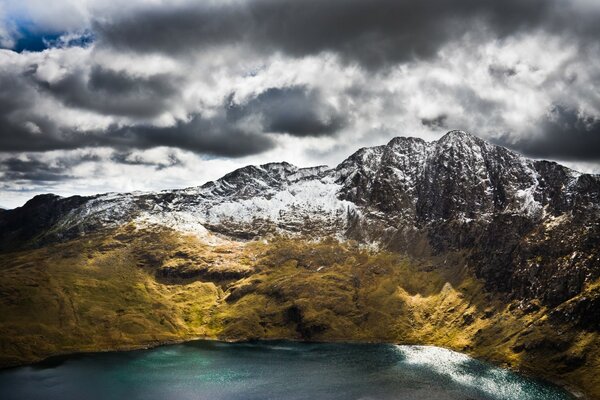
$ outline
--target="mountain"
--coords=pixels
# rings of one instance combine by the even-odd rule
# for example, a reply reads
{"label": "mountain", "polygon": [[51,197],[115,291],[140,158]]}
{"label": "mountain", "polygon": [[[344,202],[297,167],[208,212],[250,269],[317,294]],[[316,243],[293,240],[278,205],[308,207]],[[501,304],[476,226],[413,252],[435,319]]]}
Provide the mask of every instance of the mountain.
{"label": "mountain", "polygon": [[[133,222],[144,225],[159,225],[203,236],[214,234],[245,240],[284,234],[320,236],[334,236],[342,240],[352,239],[381,248],[420,255],[467,249],[478,266],[478,276],[485,278],[489,289],[512,292],[523,297],[540,296],[551,304],[558,304],[578,294],[584,285],[599,278],[597,243],[599,243],[600,177],[587,174],[581,174],[555,163],[529,160],[502,147],[493,145],[463,131],[451,131],[437,141],[429,143],[417,138],[397,137],[384,146],[361,149],[332,170],[326,167],[298,168],[286,162],[244,167],[199,187],[153,193],[106,194],[97,196],[62,198],[51,195],[36,196],[21,208],[0,214],[0,235],[3,249],[38,246]],[[542,257],[543,268],[529,265],[536,257]],[[559,260],[569,258],[568,266]],[[532,274],[532,268],[545,270]]]}
{"label": "mountain", "polygon": [[[397,136],[386,145],[360,149],[336,167],[299,168],[284,162],[245,167],[198,187],[157,192],[112,193],[87,197],[36,196],[20,208],[0,212],[0,247],[7,274],[0,291],[8,315],[16,315],[19,285],[41,285],[49,293],[35,306],[56,302],[56,317],[79,327],[85,307],[105,313],[108,300],[99,292],[87,306],[76,307],[100,279],[112,281],[115,276],[156,289],[156,299],[122,299],[125,305],[109,304],[126,315],[129,306],[155,303],[152,309],[171,306],[169,328],[138,314],[131,322],[157,333],[154,337],[122,339],[123,327],[110,332],[112,339],[100,347],[119,348],[123,345],[202,336],[235,339],[266,337],[288,337],[315,340],[380,340],[441,344],[513,366],[576,387],[591,396],[600,396],[600,381],[591,371],[600,367],[600,176],[579,173],[553,162],[531,160],[462,131],[451,131],[435,142]],[[21,346],[21,356],[14,356],[7,364],[36,359],[50,353],[99,347],[72,337],[68,346],[56,339],[43,351],[17,344],[8,336],[25,332],[21,323],[0,324],[0,347]],[[203,317],[184,315],[180,305],[192,306]],[[91,284],[89,265],[104,266]],[[194,295],[200,284],[214,285]],[[557,367],[545,371],[547,361]],[[62,267],[56,276],[47,271]],[[266,301],[264,310],[253,306]],[[35,269],[42,278],[31,278]]]}

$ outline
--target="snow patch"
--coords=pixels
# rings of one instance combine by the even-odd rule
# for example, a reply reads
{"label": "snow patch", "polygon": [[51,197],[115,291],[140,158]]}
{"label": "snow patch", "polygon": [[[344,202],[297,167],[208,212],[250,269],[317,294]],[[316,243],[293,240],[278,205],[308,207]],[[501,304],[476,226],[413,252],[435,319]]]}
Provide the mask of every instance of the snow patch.
{"label": "snow patch", "polygon": [[211,233],[200,223],[200,219],[198,215],[192,212],[176,211],[165,212],[151,213],[146,212],[137,217],[134,221],[138,226],[143,227],[162,226],[170,228],[186,234],[191,234],[203,240],[204,243],[211,245],[219,245],[226,241]]}
{"label": "snow patch", "polygon": [[257,219],[263,219],[275,222],[283,220],[290,221],[299,221],[308,216],[319,218],[326,218],[330,216],[345,217],[349,209],[353,209],[356,205],[348,201],[340,200],[336,197],[342,185],[334,183],[332,177],[319,180],[302,180],[292,183],[284,189],[269,196],[264,196],[225,202],[207,208],[207,222],[214,224],[218,223],[225,219],[237,222],[249,223]]}
{"label": "snow patch", "polygon": [[533,186],[526,189],[517,190],[515,194],[521,205],[519,211],[531,217],[535,217],[541,212],[542,208],[541,204],[535,200],[534,195],[537,186]]}

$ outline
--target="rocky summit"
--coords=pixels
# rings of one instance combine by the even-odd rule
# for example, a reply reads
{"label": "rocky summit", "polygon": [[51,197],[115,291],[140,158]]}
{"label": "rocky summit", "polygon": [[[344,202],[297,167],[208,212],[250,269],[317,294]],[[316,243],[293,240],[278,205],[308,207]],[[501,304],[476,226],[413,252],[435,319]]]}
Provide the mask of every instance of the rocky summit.
{"label": "rocky summit", "polygon": [[577,172],[553,162],[529,159],[463,131],[451,131],[435,142],[397,136],[386,145],[360,149],[334,168],[322,166],[301,169],[285,162],[243,167],[203,186],[157,192],[112,193],[86,197],[36,196],[20,208],[0,211],[1,282],[0,287],[0,348],[2,365],[30,362],[61,352],[126,348],[199,337],[230,339],[285,338],[312,340],[356,340],[443,345],[556,381],[591,399],[600,397],[600,341],[600,176]]}

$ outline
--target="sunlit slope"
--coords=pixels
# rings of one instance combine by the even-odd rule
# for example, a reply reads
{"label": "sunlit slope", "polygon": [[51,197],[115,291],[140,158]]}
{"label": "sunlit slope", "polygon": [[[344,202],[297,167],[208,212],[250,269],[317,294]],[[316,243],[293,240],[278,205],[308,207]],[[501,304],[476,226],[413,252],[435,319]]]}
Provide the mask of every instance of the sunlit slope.
{"label": "sunlit slope", "polygon": [[598,330],[581,319],[571,321],[565,316],[582,314],[569,309],[597,304],[600,294],[600,283],[589,285],[581,294],[555,309],[549,309],[536,300],[518,302],[485,290],[482,283],[473,277],[465,254],[457,252],[438,257],[415,258],[384,251],[370,251],[352,242],[341,243],[330,238],[316,242],[281,237],[245,243],[222,239],[209,243],[163,228],[137,229],[133,224],[39,249],[0,255],[0,353],[3,366],[35,361],[57,353],[131,348],[200,337],[232,340],[282,338],[305,340],[356,340],[438,345],[462,351],[580,388],[593,396],[600,397],[599,364],[600,356]]}

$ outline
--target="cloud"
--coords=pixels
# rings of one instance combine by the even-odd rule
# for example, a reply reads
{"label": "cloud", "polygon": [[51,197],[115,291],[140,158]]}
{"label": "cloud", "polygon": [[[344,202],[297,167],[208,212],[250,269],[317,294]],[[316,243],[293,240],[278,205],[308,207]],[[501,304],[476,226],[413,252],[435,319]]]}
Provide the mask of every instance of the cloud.
{"label": "cloud", "polygon": [[516,75],[518,71],[513,67],[493,64],[488,67],[489,74],[495,78],[499,80],[504,80]]}
{"label": "cloud", "polygon": [[34,182],[37,184],[53,184],[57,182],[73,179],[72,168],[85,162],[97,162],[101,161],[101,157],[91,152],[79,152],[78,154],[64,155],[56,157],[49,157],[38,154],[29,154],[18,157],[10,156],[6,158],[0,159],[0,173],[6,182]]}
{"label": "cloud", "polygon": [[172,167],[183,165],[183,161],[173,152],[171,152],[159,160],[152,159],[147,157],[143,154],[136,153],[129,151],[131,152],[115,152],[111,155],[110,160],[121,164],[139,166],[149,166],[153,167],[157,170],[161,170]]}
{"label": "cloud", "polygon": [[270,88],[260,94],[246,103],[241,105],[230,103],[227,109],[227,117],[235,121],[242,121],[247,118],[259,118],[262,125],[262,130],[266,132],[285,133],[295,136],[328,136],[337,133],[346,124],[345,117],[335,107],[325,101],[318,90],[300,86],[283,88]]}
{"label": "cloud", "polygon": [[240,157],[263,152],[273,148],[276,144],[275,139],[265,134],[287,134],[300,137],[313,136],[333,136],[344,126],[344,119],[332,105],[328,104],[317,90],[310,90],[304,87],[295,86],[283,88],[270,88],[240,104],[234,102],[234,94],[230,95],[213,116],[195,114],[185,121],[178,121],[174,126],[162,127],[150,125],[143,125],[109,128],[106,132],[95,136],[98,145],[119,148],[137,148],[142,149],[163,146],[174,147],[200,153],[232,157]]}
{"label": "cloud", "polygon": [[545,0],[507,0],[500,3],[494,0],[454,0],[450,1],[424,0],[417,2],[405,0],[303,0],[251,0],[247,1],[193,3],[180,6],[166,6],[151,7],[111,19],[98,19],[92,25],[103,44],[123,51],[146,52],[160,52],[179,56],[188,54],[191,49],[204,50],[221,46],[242,46],[263,53],[281,52],[293,57],[300,57],[327,52],[337,53],[343,59],[374,68],[417,59],[430,58],[446,43],[460,38],[478,28],[500,39],[523,31],[544,30],[550,33],[568,34],[592,41],[600,32],[596,19],[600,14],[598,7]]}
{"label": "cloud", "polygon": [[206,118],[199,115],[193,115],[189,121],[178,121],[174,126],[162,127],[150,125],[142,125],[110,128],[105,132],[95,135],[96,145],[101,146],[110,146],[116,148],[126,149],[130,148],[145,149],[163,146],[179,148],[199,153],[221,156],[238,157],[264,152],[274,146],[273,140],[266,136],[255,132],[248,132],[244,128],[231,123],[222,115]]}
{"label": "cloud", "polygon": [[70,143],[61,137],[61,132],[55,121],[47,116],[35,112],[37,108],[38,93],[27,81],[26,77],[27,71],[16,73],[12,72],[4,73],[0,72],[0,150],[5,151],[20,151],[25,150],[38,151],[51,150],[61,148],[74,148],[78,146],[77,142]]}
{"label": "cloud", "polygon": [[10,20],[7,14],[6,7],[3,3],[0,3],[0,48],[11,48],[16,45],[17,28],[15,22]]}
{"label": "cloud", "polygon": [[600,117],[586,115],[576,110],[556,104],[539,124],[539,130],[537,134],[519,137],[515,140],[503,136],[496,141],[500,144],[508,146],[532,157],[541,158],[550,158],[569,161],[600,161]]}
{"label": "cloud", "polygon": [[[113,126],[103,130],[82,132],[73,131],[61,132],[61,136],[51,137],[28,131],[27,126],[9,126],[9,134],[3,134],[0,138],[0,145],[3,151],[43,151],[61,149],[73,149],[87,147],[109,147],[123,151],[130,149],[147,149],[164,146],[183,149],[203,154],[232,157],[239,157],[262,152],[272,148],[274,144],[272,139],[260,133],[254,132],[247,132],[243,128],[231,123],[222,116],[204,118],[199,115],[194,115],[187,121],[178,121],[172,126],[163,127],[151,125]],[[0,125],[0,129],[6,129],[6,125]]]}
{"label": "cloud", "polygon": [[49,182],[66,180],[72,177],[64,173],[64,168],[60,167],[52,167],[38,160],[24,160],[16,158],[10,158],[1,162],[0,163],[0,171],[4,180],[11,181],[26,181]]}
{"label": "cloud", "polygon": [[444,114],[442,114],[432,118],[422,118],[421,121],[422,124],[433,130],[446,129],[447,127],[447,123],[448,115]]}
{"label": "cloud", "polygon": [[[272,134],[287,134],[300,137],[335,136],[345,125],[345,117],[322,94],[319,89],[300,85],[262,89],[244,95],[242,100],[235,100],[235,92],[209,107],[187,106],[182,98],[187,93],[180,88],[191,79],[174,73],[156,73],[136,74],[130,71],[110,68],[94,63],[75,64],[67,57],[56,66],[56,60],[37,59],[23,54],[24,59],[33,58],[25,65],[9,71],[0,71],[0,151],[42,151],[96,147],[109,147],[124,152],[134,149],[145,149],[166,146],[214,156],[239,157],[265,152],[277,145]],[[81,122],[75,123],[66,116],[67,112],[74,113]],[[91,117],[99,119],[100,123],[89,123]],[[90,57],[90,52],[82,52],[83,56]],[[184,113],[175,114],[174,109]]]}
{"label": "cloud", "polygon": [[178,93],[177,87],[178,85],[177,78],[171,75],[163,74],[158,74],[147,77],[137,77],[129,74],[125,71],[117,71],[104,68],[100,66],[92,66],[89,72],[85,70],[76,70],[54,82],[36,81],[38,87],[63,102],[66,106],[85,109],[106,115],[125,116],[142,118],[155,116],[168,109],[168,105]]}

